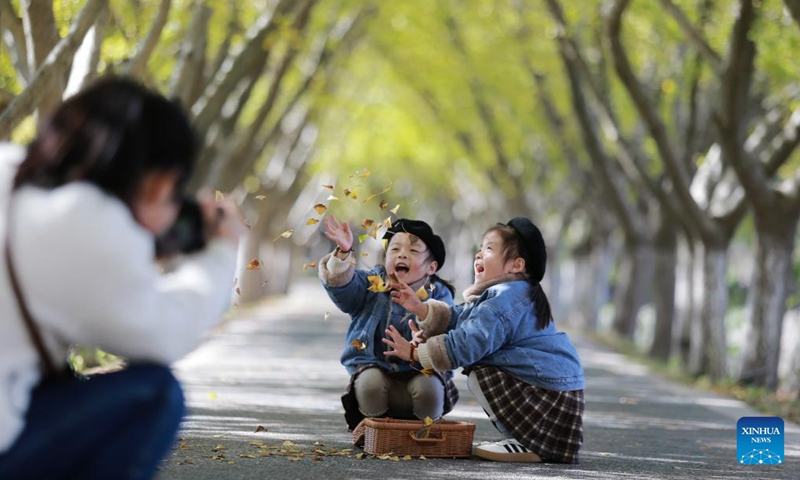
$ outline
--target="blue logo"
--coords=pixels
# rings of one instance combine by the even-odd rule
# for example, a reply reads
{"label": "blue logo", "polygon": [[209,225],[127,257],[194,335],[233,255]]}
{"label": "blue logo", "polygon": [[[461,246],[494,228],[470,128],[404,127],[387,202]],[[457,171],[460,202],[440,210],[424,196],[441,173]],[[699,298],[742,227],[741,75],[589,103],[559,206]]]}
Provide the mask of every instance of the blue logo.
{"label": "blue logo", "polygon": [[784,421],[779,417],[741,417],[737,423],[737,462],[746,465],[771,465],[782,464],[784,460]]}

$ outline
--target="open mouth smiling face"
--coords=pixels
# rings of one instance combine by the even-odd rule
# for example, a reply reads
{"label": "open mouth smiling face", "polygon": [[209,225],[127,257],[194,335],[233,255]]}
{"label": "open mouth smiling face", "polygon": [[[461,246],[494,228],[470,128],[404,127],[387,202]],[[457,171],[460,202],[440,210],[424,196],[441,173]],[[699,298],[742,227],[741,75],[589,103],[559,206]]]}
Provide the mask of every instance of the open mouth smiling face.
{"label": "open mouth smiling face", "polygon": [[426,245],[415,236],[404,233],[398,233],[393,235],[387,247],[386,269],[388,274],[394,274],[401,281],[405,283],[410,284],[422,279],[434,272],[430,271],[432,264],[429,251]]}

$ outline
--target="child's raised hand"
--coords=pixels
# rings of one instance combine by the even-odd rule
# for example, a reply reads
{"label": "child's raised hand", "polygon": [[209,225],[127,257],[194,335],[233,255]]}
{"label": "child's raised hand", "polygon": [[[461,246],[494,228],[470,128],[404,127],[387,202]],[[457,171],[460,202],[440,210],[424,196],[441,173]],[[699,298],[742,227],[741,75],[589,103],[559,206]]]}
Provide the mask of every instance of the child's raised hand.
{"label": "child's raised hand", "polygon": [[325,223],[326,231],[324,232],[327,238],[337,243],[338,247],[344,252],[348,252],[351,251],[353,242],[353,235],[347,222],[341,224],[335,216],[332,214],[325,218]]}
{"label": "child's raised hand", "polygon": [[391,294],[392,301],[399,304],[419,318],[426,318],[428,311],[428,307],[420,299],[414,291],[405,283],[400,280],[391,282],[392,289]]}
{"label": "child's raised hand", "polygon": [[411,358],[411,343],[403,337],[401,333],[391,324],[385,332],[389,338],[383,338],[381,341],[393,349],[391,350],[383,352],[385,356],[393,356],[408,361],[414,361]]}
{"label": "child's raised hand", "polygon": [[421,344],[426,342],[426,338],[423,330],[418,327],[416,321],[412,319],[409,319],[409,324],[412,334],[412,343]]}

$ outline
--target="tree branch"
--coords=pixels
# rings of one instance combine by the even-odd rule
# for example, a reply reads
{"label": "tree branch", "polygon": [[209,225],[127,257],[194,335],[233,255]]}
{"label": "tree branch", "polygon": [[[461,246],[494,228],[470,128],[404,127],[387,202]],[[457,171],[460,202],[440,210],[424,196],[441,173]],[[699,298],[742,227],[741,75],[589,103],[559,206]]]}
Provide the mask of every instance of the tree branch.
{"label": "tree branch", "polygon": [[29,68],[26,38],[22,21],[13,7],[10,0],[0,0],[0,25],[10,32],[10,37],[3,35],[3,40],[6,44],[9,53],[18,75],[19,80],[23,87],[31,80],[31,69]]}
{"label": "tree branch", "polygon": [[649,101],[639,81],[636,77],[621,41],[621,29],[622,19],[625,9],[629,6],[630,0],[617,0],[606,19],[614,62],[615,70],[648,128],[651,136],[655,142],[658,151],[671,182],[675,193],[679,199],[686,217],[697,230],[709,237],[716,237],[717,232],[709,220],[699,208],[690,193],[690,180],[688,174],[682,167],[670,142],[665,126],[656,109]]}
{"label": "tree branch", "polygon": [[720,142],[725,154],[725,159],[736,171],[739,181],[750,199],[755,204],[757,209],[767,209],[773,202],[773,193],[763,170],[758,163],[748,155],[744,148],[746,131],[748,126],[745,120],[748,100],[754,72],[756,45],[748,35],[755,21],[756,13],[751,0],[740,0],[740,8],[731,35],[728,59],[722,82],[720,109],[714,119],[720,133]]}
{"label": "tree branch", "polygon": [[259,69],[268,59],[270,51],[264,49],[264,41],[268,35],[276,29],[278,25],[277,18],[290,14],[297,6],[315,0],[306,0],[302,2],[295,2],[288,0],[280,0],[273,10],[261,15],[257,20],[247,36],[244,48],[238,53],[228,57],[207,89],[205,93],[192,108],[195,127],[202,137],[217,118],[228,96],[235,88],[239,82],[255,69]]}
{"label": "tree branch", "polygon": [[784,4],[792,17],[800,27],[800,0],[784,0]]}
{"label": "tree branch", "polygon": [[[28,59],[28,66],[31,71],[36,71],[46,60],[49,54],[60,40],[54,16],[52,3],[35,0],[22,0],[23,25],[26,36]],[[71,62],[64,62],[50,77],[39,93],[37,108],[42,112],[48,113],[60,103],[65,84],[66,77],[65,72]]]}
{"label": "tree branch", "polygon": [[688,18],[682,10],[670,0],[658,0],[661,5],[676,22],[691,44],[705,60],[717,75],[722,75],[724,68],[722,60],[720,56],[707,42],[700,31],[694,27]]}
{"label": "tree branch", "polygon": [[214,11],[203,2],[196,2],[192,8],[192,15],[184,41],[180,48],[180,53],[170,83],[168,90],[170,96],[176,98],[187,108],[192,105],[197,98],[203,79],[203,74],[208,37],[207,35],[209,22]]}
{"label": "tree branch", "polygon": [[154,22],[146,38],[138,45],[136,55],[129,64],[127,68],[127,74],[136,77],[141,77],[153,52],[158,44],[163,29],[168,19],[169,13],[171,6],[171,0],[162,0]]}
{"label": "tree branch", "polygon": [[64,67],[70,63],[75,52],[80,45],[86,33],[93,24],[100,12],[107,7],[108,0],[87,0],[78,16],[71,26],[67,34],[51,51],[35,74],[31,82],[0,115],[0,139],[7,139],[17,124],[34,111],[42,89],[51,80],[53,76],[59,74]]}

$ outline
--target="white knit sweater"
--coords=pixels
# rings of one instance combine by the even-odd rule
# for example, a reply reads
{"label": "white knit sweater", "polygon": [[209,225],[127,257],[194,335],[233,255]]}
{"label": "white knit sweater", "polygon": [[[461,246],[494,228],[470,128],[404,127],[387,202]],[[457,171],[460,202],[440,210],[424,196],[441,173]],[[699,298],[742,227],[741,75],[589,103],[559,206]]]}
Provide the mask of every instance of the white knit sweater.
{"label": "white knit sweater", "polygon": [[[64,361],[69,344],[93,345],[135,361],[146,361],[169,364],[196,348],[206,330],[217,323],[229,306],[236,262],[236,250],[230,242],[215,239],[203,252],[187,258],[177,270],[167,275],[160,275],[154,260],[153,236],[135,222],[130,211],[122,202],[87,183],[75,183],[52,190],[25,187],[13,195],[12,251],[17,274],[29,307],[54,361]],[[0,453],[7,450],[22,431],[31,391],[39,381],[41,372],[37,353],[29,338],[11,289],[4,255],[0,255]],[[12,177],[25,150],[15,145],[0,144],[0,242],[4,242],[7,230],[7,211]]]}

